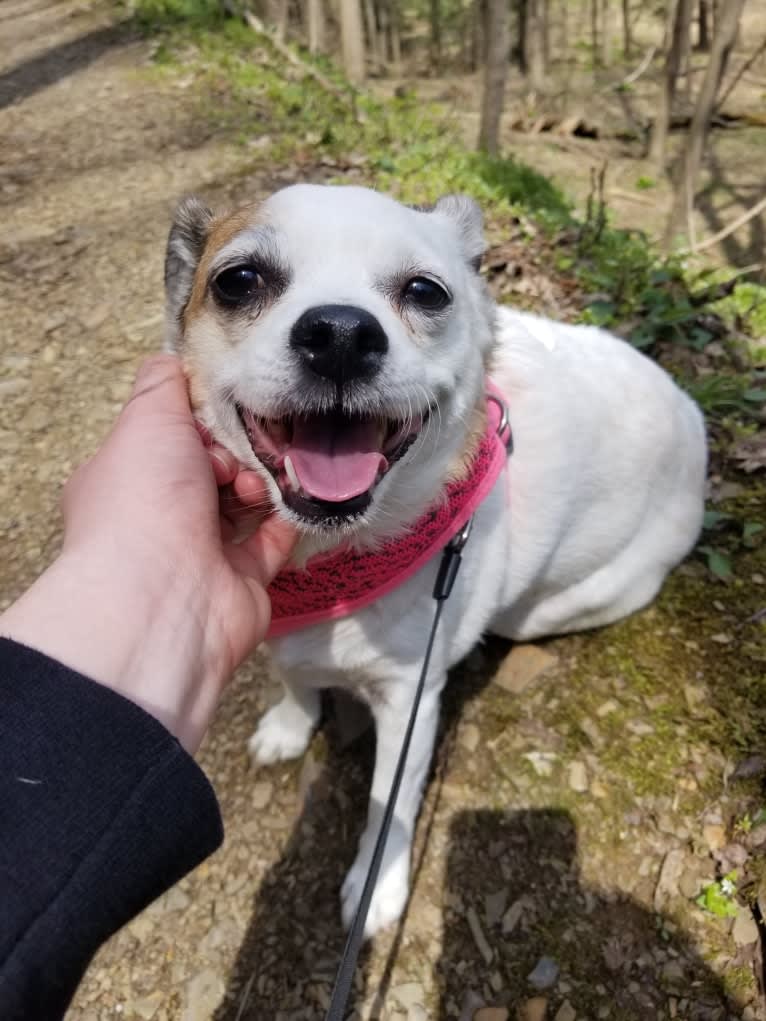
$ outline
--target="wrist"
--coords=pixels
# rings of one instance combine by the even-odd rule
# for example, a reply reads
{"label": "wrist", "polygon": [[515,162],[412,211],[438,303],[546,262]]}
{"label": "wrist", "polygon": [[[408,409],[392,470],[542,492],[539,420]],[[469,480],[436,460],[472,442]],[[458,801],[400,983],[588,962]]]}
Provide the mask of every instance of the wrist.
{"label": "wrist", "polygon": [[177,571],[141,571],[139,563],[118,576],[105,565],[110,557],[97,558],[65,551],[32,586],[0,619],[0,634],[37,649],[86,676],[121,693],[155,716],[192,752],[197,747],[214,711],[228,667],[206,647],[208,609],[202,584]]}

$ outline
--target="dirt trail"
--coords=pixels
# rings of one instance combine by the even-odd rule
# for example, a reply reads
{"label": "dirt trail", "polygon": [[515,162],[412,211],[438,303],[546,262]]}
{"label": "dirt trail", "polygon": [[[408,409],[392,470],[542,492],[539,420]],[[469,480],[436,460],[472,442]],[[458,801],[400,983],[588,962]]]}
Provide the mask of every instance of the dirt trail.
{"label": "dirt trail", "polygon": [[[476,1005],[526,1005],[534,995],[546,999],[548,1021],[761,1018],[746,965],[725,924],[704,916],[690,900],[716,867],[700,834],[703,821],[724,833],[729,803],[699,793],[723,768],[723,756],[695,735],[673,700],[686,685],[701,693],[719,674],[729,649],[714,636],[740,618],[725,593],[715,621],[675,606],[700,574],[690,567],[659,607],[602,635],[556,641],[505,659],[507,646],[490,643],[457,672],[446,706],[443,743],[421,823],[414,895],[404,929],[378,938],[359,975],[356,1018],[470,1018]],[[20,0],[0,9],[0,205],[0,606],[7,604],[53,556],[59,536],[58,485],[99,440],[125,397],[138,360],[161,343],[161,262],[170,211],[181,193],[200,190],[213,200],[259,195],[273,183],[249,171],[246,151],[196,120],[187,81],[142,73],[150,45],[112,24],[100,6]],[[200,757],[222,801],[227,833],[225,847],[118,935],[98,954],[68,1015],[69,1020],[217,1021],[322,1018],[342,940],[336,896],[362,824],[371,753],[367,737],[346,748],[332,724],[301,764],[254,772],[248,765],[244,742],[274,692],[261,659],[242,669]],[[723,984],[740,996],[740,1007],[727,1006]]]}

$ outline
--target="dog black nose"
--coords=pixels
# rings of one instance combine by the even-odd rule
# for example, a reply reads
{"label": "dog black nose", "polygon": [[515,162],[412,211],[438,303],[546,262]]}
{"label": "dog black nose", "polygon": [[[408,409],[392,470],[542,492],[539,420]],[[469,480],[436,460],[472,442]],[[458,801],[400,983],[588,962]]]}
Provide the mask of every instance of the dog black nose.
{"label": "dog black nose", "polygon": [[311,308],[302,314],[291,330],[290,345],[299,354],[305,365],[318,375],[339,384],[348,380],[373,376],[379,371],[388,348],[388,339],[378,320],[364,309],[349,305],[326,305]]}

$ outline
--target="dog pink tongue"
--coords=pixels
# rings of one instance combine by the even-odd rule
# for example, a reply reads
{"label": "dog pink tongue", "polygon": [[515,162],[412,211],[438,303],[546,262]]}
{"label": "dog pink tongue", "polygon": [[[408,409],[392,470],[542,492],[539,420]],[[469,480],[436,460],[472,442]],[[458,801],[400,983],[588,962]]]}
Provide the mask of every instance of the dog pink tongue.
{"label": "dog pink tongue", "polygon": [[341,502],[363,494],[373,486],[379,472],[387,467],[387,462],[381,451],[380,427],[372,420],[335,419],[318,416],[309,416],[304,418],[296,418],[293,423],[293,437],[287,452],[302,488],[310,497],[330,502]]}

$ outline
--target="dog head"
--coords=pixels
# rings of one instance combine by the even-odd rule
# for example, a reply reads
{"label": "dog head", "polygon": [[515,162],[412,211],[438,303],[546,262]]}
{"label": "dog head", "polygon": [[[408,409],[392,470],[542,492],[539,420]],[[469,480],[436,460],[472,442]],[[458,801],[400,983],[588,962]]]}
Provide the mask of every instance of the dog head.
{"label": "dog head", "polygon": [[220,443],[267,478],[275,505],[322,549],[349,538],[363,545],[395,533],[422,513],[465,460],[482,429],[483,380],[492,345],[495,314],[477,270],[484,247],[480,209],[469,199],[450,195],[428,209],[410,208],[364,188],[299,185],[280,191],[261,204],[216,217],[195,198],[182,202],[170,233],[166,257],[167,347],[183,355],[196,413]]}

